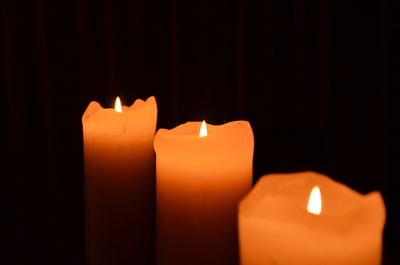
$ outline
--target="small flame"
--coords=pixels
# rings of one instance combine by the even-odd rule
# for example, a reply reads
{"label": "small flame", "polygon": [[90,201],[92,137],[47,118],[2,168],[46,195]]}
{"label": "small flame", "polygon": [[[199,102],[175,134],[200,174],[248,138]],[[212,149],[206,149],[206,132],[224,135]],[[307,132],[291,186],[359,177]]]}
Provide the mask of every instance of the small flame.
{"label": "small flame", "polygon": [[199,137],[203,137],[207,136],[207,127],[205,122],[203,119],[203,122],[202,122],[199,134]]}
{"label": "small flame", "polygon": [[307,210],[308,212],[316,215],[320,215],[322,209],[322,205],[321,194],[320,190],[318,186],[315,186],[311,191],[308,203]]}
{"label": "small flame", "polygon": [[121,113],[122,113],[122,109],[121,102],[119,97],[116,98],[115,107],[115,111]]}

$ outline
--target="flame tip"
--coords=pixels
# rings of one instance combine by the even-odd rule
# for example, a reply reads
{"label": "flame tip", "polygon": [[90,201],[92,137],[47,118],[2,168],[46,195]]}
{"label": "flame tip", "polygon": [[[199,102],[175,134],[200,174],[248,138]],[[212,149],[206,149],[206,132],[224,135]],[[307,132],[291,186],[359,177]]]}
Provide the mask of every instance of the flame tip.
{"label": "flame tip", "polygon": [[321,194],[319,186],[314,186],[311,192],[310,193],[307,209],[308,212],[312,214],[319,215],[320,215],[322,208],[322,203]]}
{"label": "flame tip", "polygon": [[202,121],[204,122],[202,122],[199,134],[199,137],[204,137],[208,135],[207,128],[205,120]]}
{"label": "flame tip", "polygon": [[114,108],[116,112],[121,113],[122,113],[122,107],[121,102],[119,96],[117,96],[116,99],[115,106]]}

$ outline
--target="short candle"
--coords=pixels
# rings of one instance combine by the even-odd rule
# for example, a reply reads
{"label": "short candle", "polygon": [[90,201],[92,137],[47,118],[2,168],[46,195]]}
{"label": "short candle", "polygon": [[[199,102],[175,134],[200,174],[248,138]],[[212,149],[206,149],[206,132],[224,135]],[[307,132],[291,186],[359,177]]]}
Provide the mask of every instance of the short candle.
{"label": "short candle", "polygon": [[382,243],[382,233],[385,221],[385,209],[382,197],[378,191],[363,195],[342,184],[335,181],[326,176],[313,172],[302,172],[287,174],[274,174],[263,176],[257,183],[251,192],[239,204],[239,236],[241,265],[322,265],[377,265],[381,263]]}

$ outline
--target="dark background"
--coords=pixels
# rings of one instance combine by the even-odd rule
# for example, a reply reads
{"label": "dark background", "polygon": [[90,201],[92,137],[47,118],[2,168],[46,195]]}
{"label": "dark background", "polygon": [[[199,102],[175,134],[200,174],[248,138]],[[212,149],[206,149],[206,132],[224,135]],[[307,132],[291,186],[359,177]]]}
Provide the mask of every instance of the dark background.
{"label": "dark background", "polygon": [[400,13],[396,1],[285,0],[237,1],[220,0],[184,1],[172,0],[160,2],[95,0],[69,1],[39,0],[35,1],[1,0],[0,12],[0,140],[1,164],[0,193],[0,265],[25,264],[84,264],[82,129],[81,117],[90,100],[96,100],[106,107],[112,107],[118,94],[127,105],[137,99],[155,95],[158,102],[159,114],[158,127],[170,128],[190,120],[204,120],[216,124],[241,119],[250,120],[255,136],[254,181],[265,173],[313,170],[323,173],[363,193],[375,190],[382,191],[387,209],[387,222],[384,235],[384,264],[400,264],[400,212],[398,187],[400,150],[399,106],[400,64]]}

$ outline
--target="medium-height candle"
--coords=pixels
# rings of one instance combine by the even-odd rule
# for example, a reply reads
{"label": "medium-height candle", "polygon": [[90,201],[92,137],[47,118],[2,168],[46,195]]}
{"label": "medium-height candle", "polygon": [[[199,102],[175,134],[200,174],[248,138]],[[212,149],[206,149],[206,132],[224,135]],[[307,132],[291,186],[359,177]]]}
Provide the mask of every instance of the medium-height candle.
{"label": "medium-height candle", "polygon": [[299,172],[301,173],[267,175],[261,178],[250,193],[240,202],[239,211],[239,234],[241,265],[283,265],[377,265],[381,263],[382,233],[385,221],[385,209],[382,197],[378,191],[363,195],[323,175],[312,172]]}
{"label": "medium-height candle", "polygon": [[157,265],[202,265],[206,264],[231,265],[237,264],[237,208],[239,200],[250,190],[252,183],[252,170],[254,139],[250,124],[246,121],[235,121],[220,126],[216,126],[198,122],[189,122],[171,130],[161,129],[157,132],[155,139],[157,187]]}
{"label": "medium-height candle", "polygon": [[96,102],[90,103],[82,118],[84,143],[85,199],[86,229],[86,252],[90,265],[126,265],[130,264],[145,265],[154,264],[155,193],[155,156],[153,145],[157,116],[157,108],[155,98],[151,97],[145,101],[137,99],[131,107],[121,106],[118,98],[114,109],[104,109]]}

